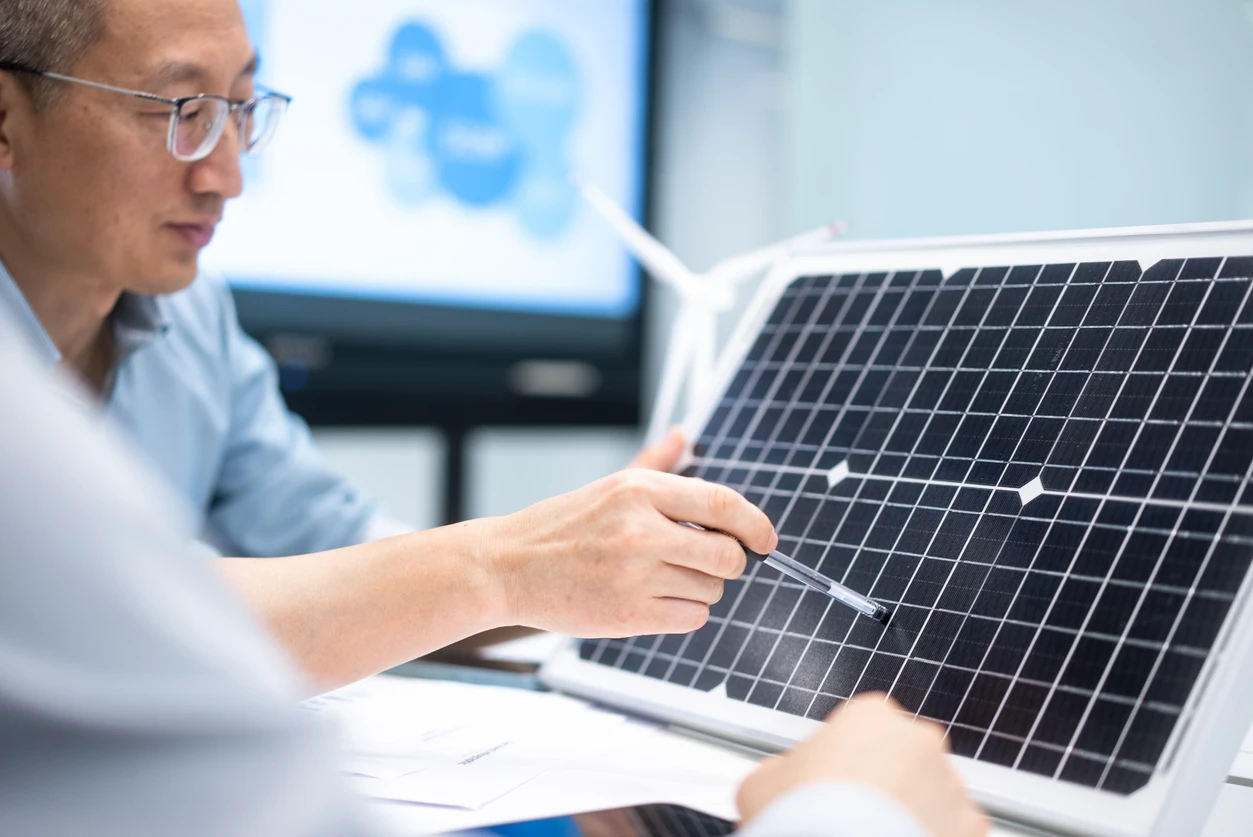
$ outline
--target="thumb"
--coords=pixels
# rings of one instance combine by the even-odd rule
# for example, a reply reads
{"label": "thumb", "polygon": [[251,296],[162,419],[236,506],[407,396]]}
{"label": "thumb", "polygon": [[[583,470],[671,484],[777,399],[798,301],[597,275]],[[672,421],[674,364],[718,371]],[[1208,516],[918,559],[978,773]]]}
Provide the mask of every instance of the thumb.
{"label": "thumb", "polygon": [[643,449],[632,461],[628,467],[646,469],[667,472],[672,471],[677,465],[683,453],[685,445],[685,439],[682,429],[674,426],[669,432],[664,439]]}

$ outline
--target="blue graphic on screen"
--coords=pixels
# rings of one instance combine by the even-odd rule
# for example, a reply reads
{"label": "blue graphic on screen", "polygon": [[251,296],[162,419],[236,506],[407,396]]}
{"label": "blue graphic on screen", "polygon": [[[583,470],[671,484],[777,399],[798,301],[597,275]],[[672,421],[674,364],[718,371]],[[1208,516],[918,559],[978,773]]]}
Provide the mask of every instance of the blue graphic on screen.
{"label": "blue graphic on screen", "polygon": [[393,36],[381,71],[357,83],[349,105],[356,132],[385,155],[388,191],[399,201],[412,207],[442,196],[474,209],[497,207],[513,208],[524,228],[537,239],[555,239],[568,227],[576,209],[576,194],[569,182],[566,141],[579,116],[581,94],[578,68],[560,39],[547,31],[532,30],[519,35],[499,68],[489,73],[463,71],[452,64],[438,32],[424,22],[402,23]]}

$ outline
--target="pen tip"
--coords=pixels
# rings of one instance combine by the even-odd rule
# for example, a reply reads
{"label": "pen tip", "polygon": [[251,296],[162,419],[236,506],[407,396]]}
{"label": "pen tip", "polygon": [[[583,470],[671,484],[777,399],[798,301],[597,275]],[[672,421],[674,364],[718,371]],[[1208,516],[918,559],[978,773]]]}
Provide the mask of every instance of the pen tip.
{"label": "pen tip", "polygon": [[881,606],[875,617],[885,628],[890,626],[892,612],[888,608]]}

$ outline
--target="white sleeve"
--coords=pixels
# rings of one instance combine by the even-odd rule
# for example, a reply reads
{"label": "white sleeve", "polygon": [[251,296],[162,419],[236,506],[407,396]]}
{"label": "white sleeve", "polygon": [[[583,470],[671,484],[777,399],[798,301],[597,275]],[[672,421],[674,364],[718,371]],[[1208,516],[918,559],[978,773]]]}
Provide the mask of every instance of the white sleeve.
{"label": "white sleeve", "polygon": [[928,837],[922,827],[898,805],[870,788],[848,783],[823,783],[802,787],[777,800],[755,818],[748,826],[737,833],[742,837]]}
{"label": "white sleeve", "polygon": [[243,837],[344,837],[377,833],[362,803],[352,796],[337,770],[334,737],[316,717],[292,705],[297,683],[293,667],[233,598],[192,545],[189,515],[169,499],[175,493],[135,465],[110,431],[75,413],[13,336],[13,325],[0,315],[0,552],[0,835],[88,834],[107,837],[239,835]]}

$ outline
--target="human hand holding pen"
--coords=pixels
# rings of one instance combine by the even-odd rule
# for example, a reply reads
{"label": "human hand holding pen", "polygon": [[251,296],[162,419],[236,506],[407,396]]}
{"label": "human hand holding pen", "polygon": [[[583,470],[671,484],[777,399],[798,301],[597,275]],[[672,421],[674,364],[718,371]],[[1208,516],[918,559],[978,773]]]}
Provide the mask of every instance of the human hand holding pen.
{"label": "human hand holding pen", "polygon": [[946,757],[948,750],[941,727],[928,721],[915,719],[881,693],[856,696],[833,711],[824,728],[782,757],[766,759],[741,785],[737,798],[743,826],[777,800],[804,786],[827,781],[864,785],[895,803],[933,837],[983,837],[988,834],[988,820],[969,797],[961,779]]}
{"label": "human hand holding pen", "polygon": [[[613,637],[665,633],[686,633],[701,627],[709,617],[709,605],[721,599],[724,580],[740,577],[747,563],[744,547],[767,554],[777,546],[777,537],[767,516],[731,488],[712,483],[643,469],[628,469],[565,495],[547,500],[513,515],[474,522],[484,566],[502,598],[506,622],[579,636]],[[676,520],[693,521],[712,531],[702,531],[674,524]]]}

